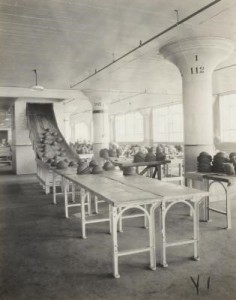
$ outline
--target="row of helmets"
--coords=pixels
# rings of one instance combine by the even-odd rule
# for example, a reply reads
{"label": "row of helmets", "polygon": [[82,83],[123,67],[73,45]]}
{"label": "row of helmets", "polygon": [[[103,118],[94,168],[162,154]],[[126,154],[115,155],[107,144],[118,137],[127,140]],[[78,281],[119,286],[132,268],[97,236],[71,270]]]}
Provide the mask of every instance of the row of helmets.
{"label": "row of helmets", "polygon": [[216,172],[225,173],[230,175],[235,174],[236,168],[236,152],[233,152],[228,155],[227,153],[223,152],[219,152],[212,157],[209,153],[205,152],[201,152],[197,158],[198,164],[198,171],[201,172]]}

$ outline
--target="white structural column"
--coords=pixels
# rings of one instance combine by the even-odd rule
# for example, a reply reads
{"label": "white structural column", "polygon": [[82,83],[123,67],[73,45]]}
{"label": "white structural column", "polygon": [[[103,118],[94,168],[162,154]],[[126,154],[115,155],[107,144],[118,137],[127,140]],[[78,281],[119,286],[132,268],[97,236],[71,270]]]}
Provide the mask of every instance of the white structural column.
{"label": "white structural column", "polygon": [[149,147],[153,145],[153,127],[152,116],[152,112],[151,108],[146,108],[139,111],[142,115],[143,117],[144,135],[144,145]]}
{"label": "white structural column", "polygon": [[70,141],[73,143],[75,143],[76,139],[75,138],[75,123],[70,120],[70,124],[71,136]]}
{"label": "white structural column", "polygon": [[93,117],[93,147],[94,159],[101,165],[103,164],[104,160],[100,158],[100,150],[104,148],[109,148],[109,141],[110,137],[109,124],[108,107],[107,104],[99,99],[92,99],[91,102],[92,102],[93,110],[92,109]]}
{"label": "white structural column", "polygon": [[26,106],[29,99],[17,99],[14,105],[13,116],[12,144],[13,164],[13,168],[14,172],[18,175],[35,173],[36,171],[35,154],[33,150],[32,144],[29,137],[29,131],[27,123],[26,110]]}
{"label": "white structural column", "polygon": [[214,123],[213,121],[214,139],[214,143],[216,147],[216,149],[219,149],[219,147],[218,147],[221,141],[221,126],[220,109],[220,99],[219,95],[215,95],[217,96],[214,96],[213,107]]}
{"label": "white structural column", "polygon": [[114,115],[110,115],[109,117],[109,121],[110,135],[110,142],[114,142],[116,141],[115,126],[115,117]]}
{"label": "white structural column", "polygon": [[27,103],[52,103],[54,108],[55,114],[59,128],[62,129],[63,117],[63,108],[61,103],[53,103],[54,100],[46,99],[40,99],[22,98],[18,98],[15,102],[13,110],[13,114],[12,135],[12,142],[13,164],[13,169],[16,174],[29,174],[36,173],[35,155],[31,141],[29,137],[30,133],[30,129],[27,123],[26,109]]}
{"label": "white structural column", "polygon": [[170,61],[176,65],[180,71],[182,76],[183,92],[184,131],[185,170],[186,171],[195,171],[197,167],[197,157],[201,151],[205,151],[214,154],[213,131],[213,107],[212,84],[212,73],[217,65],[231,54],[234,48],[232,41],[221,38],[209,37],[202,37],[200,38],[192,38],[168,44],[160,49],[160,51],[166,59]]}
{"label": "white structural column", "polygon": [[71,134],[70,118],[70,114],[68,113],[64,113],[64,136],[68,144],[70,142]]}

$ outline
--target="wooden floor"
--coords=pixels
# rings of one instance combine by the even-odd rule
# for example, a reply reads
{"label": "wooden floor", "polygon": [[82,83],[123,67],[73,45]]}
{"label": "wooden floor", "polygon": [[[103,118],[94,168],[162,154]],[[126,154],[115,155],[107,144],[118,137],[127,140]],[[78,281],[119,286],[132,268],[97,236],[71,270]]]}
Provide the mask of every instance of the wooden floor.
{"label": "wooden floor", "polygon": [[[233,203],[233,230],[222,229],[225,223],[223,217],[212,213],[213,223],[200,223],[201,242],[200,247],[201,260],[197,262],[191,260],[192,250],[192,245],[167,249],[169,266],[166,270],[158,266],[155,272],[148,269],[148,257],[146,253],[124,257],[120,259],[120,268],[121,278],[117,280],[112,278],[111,237],[108,233],[108,223],[92,224],[88,226],[88,240],[80,240],[80,221],[74,216],[78,212],[78,208],[71,210],[71,219],[65,220],[62,198],[57,206],[52,205],[52,195],[45,195],[42,189],[34,176],[0,175],[0,300],[46,300],[53,299],[58,300],[131,299],[136,300],[151,299],[171,299],[175,300],[192,299],[225,299],[232,300],[236,298],[236,219],[236,203]],[[192,235],[191,220],[185,207],[178,205],[175,210],[169,212],[168,231],[171,239]],[[119,234],[121,248],[125,250],[130,243],[136,246],[143,243],[147,237],[147,232],[142,227],[143,223],[141,219],[133,219],[124,221],[125,228],[124,233]],[[200,289],[198,297],[189,276],[196,278],[200,273]],[[207,280],[210,275],[211,281],[211,288],[207,291]],[[101,211],[107,212],[105,205]],[[157,236],[157,250],[159,245]]]}

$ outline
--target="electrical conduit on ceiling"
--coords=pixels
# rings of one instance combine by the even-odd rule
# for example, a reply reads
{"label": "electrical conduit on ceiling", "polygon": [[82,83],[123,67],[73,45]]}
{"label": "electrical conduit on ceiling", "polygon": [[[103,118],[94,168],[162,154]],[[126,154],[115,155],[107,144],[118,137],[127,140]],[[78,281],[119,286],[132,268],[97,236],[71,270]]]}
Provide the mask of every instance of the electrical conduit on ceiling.
{"label": "electrical conduit on ceiling", "polygon": [[126,53],[116,59],[115,59],[110,63],[106,65],[100,69],[96,70],[96,68],[94,73],[88,76],[82,80],[76,83],[71,85],[70,88],[73,88],[78,85],[84,82],[90,78],[96,75],[104,70],[109,67],[126,57],[137,50],[163,35],[172,30],[181,24],[182,24],[199,14],[206,10],[212,6],[215,5],[221,1],[223,0],[216,0],[212,2],[211,2],[207,5],[203,7],[186,17],[181,20],[178,21],[173,25],[149,39],[144,42],[140,41],[140,45],[132,49]]}

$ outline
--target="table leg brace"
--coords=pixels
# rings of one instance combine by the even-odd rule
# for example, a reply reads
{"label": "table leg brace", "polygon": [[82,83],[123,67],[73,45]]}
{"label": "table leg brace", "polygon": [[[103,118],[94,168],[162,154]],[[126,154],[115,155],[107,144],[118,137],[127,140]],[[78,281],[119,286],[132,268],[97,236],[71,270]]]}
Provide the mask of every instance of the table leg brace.
{"label": "table leg brace", "polygon": [[[199,200],[195,199],[194,204],[189,202],[185,200],[181,200],[174,202],[166,204],[164,200],[161,204],[160,216],[161,226],[162,247],[161,252],[161,262],[163,267],[168,267],[168,266],[166,258],[166,248],[169,247],[182,245],[189,244],[194,244],[194,258],[195,260],[199,260],[199,224]],[[176,204],[177,203],[183,203],[187,205],[191,208],[193,216],[193,238],[191,239],[177,242],[167,243],[166,238],[166,215],[168,211],[172,206]]]}
{"label": "table leg brace", "polygon": [[113,275],[116,279],[120,277],[118,267],[118,260],[119,256],[129,255],[139,253],[145,252],[149,252],[150,256],[150,267],[152,270],[156,270],[156,266],[155,235],[155,227],[153,218],[154,216],[154,207],[152,206],[149,214],[145,207],[139,206],[135,206],[136,209],[137,208],[141,210],[147,215],[149,235],[149,246],[147,247],[136,249],[120,251],[118,250],[118,246],[117,229],[119,221],[122,217],[122,214],[127,210],[134,207],[126,207],[122,208],[112,207],[111,211],[112,227],[113,250]]}

